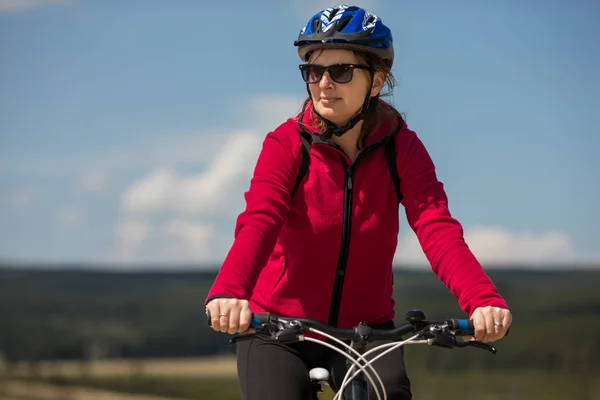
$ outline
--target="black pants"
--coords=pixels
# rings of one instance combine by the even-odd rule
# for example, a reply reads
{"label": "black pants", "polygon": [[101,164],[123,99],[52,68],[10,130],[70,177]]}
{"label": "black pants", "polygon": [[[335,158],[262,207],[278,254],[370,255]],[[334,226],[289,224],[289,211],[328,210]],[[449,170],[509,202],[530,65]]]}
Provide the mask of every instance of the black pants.
{"label": "black pants", "polygon": [[[309,369],[316,367],[321,367],[329,370],[332,387],[337,392],[346,373],[346,358],[340,354],[322,345],[310,342],[302,342],[286,344],[267,342],[256,338],[237,342],[237,360],[238,376],[243,400],[311,400],[311,385],[308,373]],[[387,399],[392,400],[412,400],[410,383],[405,369],[403,347],[387,354],[372,364],[381,378],[387,390]],[[373,389],[369,383],[371,399],[376,399]],[[367,358],[373,358],[386,348]]]}

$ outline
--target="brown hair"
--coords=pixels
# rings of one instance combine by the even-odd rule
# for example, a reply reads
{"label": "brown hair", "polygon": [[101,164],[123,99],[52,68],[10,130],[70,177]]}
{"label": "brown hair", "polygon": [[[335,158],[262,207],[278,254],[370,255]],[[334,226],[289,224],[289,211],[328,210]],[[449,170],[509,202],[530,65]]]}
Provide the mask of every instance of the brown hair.
{"label": "brown hair", "polygon": [[[396,112],[392,106],[384,107],[380,104],[380,99],[376,107],[370,106],[363,117],[363,123],[357,143],[357,148],[362,149],[366,140],[374,128],[383,117],[392,115]],[[375,71],[380,71],[384,73],[384,87],[387,86],[388,91],[384,93],[380,91],[379,98],[391,95],[396,84],[396,80],[388,63],[375,54],[368,52],[361,52],[352,50],[360,62],[369,63],[374,67]],[[317,120],[320,132],[323,132],[329,128],[327,122],[319,116],[315,115]]]}

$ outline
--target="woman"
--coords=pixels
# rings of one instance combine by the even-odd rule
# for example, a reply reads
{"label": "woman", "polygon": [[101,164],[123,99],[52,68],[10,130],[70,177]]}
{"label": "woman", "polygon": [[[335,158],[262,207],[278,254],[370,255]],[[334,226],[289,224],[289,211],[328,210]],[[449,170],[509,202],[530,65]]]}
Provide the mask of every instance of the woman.
{"label": "woman", "polygon": [[[385,85],[393,88],[394,79],[390,72],[394,59],[391,33],[377,16],[355,6],[337,6],[320,11],[308,21],[295,43],[302,61],[300,68],[309,96],[300,113],[286,121],[266,136],[246,197],[247,207],[237,220],[234,242],[206,299],[213,329],[230,334],[248,332],[252,312],[268,312],[280,315],[313,318],[345,329],[364,321],[373,326],[393,327],[394,311],[392,262],[396,250],[399,224],[399,199],[405,209],[407,218],[436,274],[457,298],[460,306],[474,321],[476,338],[490,343],[503,337],[513,318],[506,304],[465,243],[460,223],[451,217],[442,183],[438,181],[433,163],[422,143],[393,107],[379,98]],[[309,396],[308,368],[327,365],[336,386],[345,374],[344,360],[332,351],[310,342],[285,345],[268,343],[255,339],[238,342],[238,374],[244,398],[305,400]],[[390,399],[411,399],[410,384],[405,369],[401,350],[380,359],[375,366],[381,374]],[[309,153],[307,171],[302,175],[303,152],[307,148]],[[388,162],[389,154],[393,154],[394,166]]]}

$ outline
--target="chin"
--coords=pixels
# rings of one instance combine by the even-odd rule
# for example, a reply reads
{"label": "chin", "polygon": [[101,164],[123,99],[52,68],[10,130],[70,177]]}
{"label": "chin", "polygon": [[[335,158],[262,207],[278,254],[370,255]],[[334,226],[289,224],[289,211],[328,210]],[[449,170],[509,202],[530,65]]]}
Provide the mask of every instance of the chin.
{"label": "chin", "polygon": [[333,108],[319,106],[317,107],[316,108],[317,112],[324,118],[338,125],[342,124],[344,120],[348,120],[341,113],[334,110]]}

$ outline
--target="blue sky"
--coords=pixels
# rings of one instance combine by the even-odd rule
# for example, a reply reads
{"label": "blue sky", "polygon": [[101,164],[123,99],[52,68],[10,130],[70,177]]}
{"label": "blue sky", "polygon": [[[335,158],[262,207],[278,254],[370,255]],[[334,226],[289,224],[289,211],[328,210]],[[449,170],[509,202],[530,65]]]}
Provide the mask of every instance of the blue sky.
{"label": "blue sky", "polygon": [[[181,263],[198,267],[221,260],[231,242],[235,217],[244,206],[243,197],[263,136],[296,111],[306,92],[297,68],[299,60],[292,44],[305,20],[329,3],[318,0],[304,1],[210,2],[168,1],[0,0],[0,259],[52,263],[75,262],[120,265],[151,263]],[[532,265],[600,263],[600,220],[595,207],[600,196],[600,162],[594,155],[600,148],[600,131],[592,113],[600,108],[600,24],[600,3],[592,1],[427,1],[368,0],[358,4],[379,15],[393,31],[396,56],[394,73],[399,82],[391,99],[428,147],[449,194],[451,211],[465,225],[467,241],[484,262],[523,262]],[[403,224],[398,254],[399,263],[424,261],[412,230]]]}

